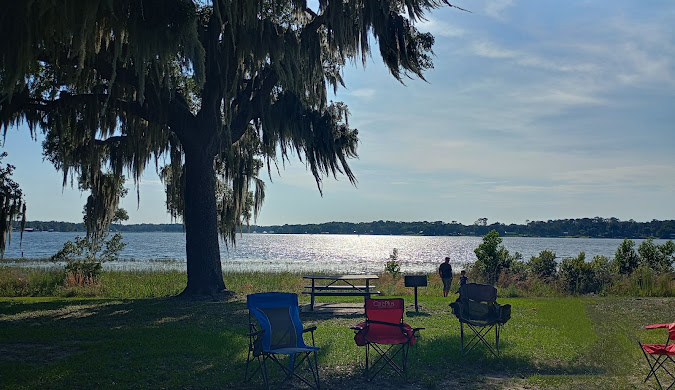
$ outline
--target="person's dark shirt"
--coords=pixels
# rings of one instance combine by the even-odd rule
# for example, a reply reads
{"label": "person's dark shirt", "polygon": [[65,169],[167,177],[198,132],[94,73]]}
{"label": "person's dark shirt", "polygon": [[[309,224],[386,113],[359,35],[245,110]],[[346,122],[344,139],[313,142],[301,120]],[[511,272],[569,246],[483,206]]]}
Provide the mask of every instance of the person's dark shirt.
{"label": "person's dark shirt", "polygon": [[441,278],[451,278],[453,277],[451,264],[447,263],[442,263],[439,268],[439,270],[441,274]]}
{"label": "person's dark shirt", "polygon": [[460,286],[466,284],[468,280],[468,277],[466,276],[460,276]]}

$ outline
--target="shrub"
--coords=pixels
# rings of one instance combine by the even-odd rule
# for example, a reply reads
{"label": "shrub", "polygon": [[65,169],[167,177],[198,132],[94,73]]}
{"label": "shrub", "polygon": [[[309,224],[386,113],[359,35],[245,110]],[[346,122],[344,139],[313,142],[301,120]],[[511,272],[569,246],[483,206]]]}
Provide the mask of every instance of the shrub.
{"label": "shrub", "polygon": [[538,256],[532,256],[526,265],[528,270],[536,277],[548,279],[556,276],[557,261],[555,261],[556,257],[556,254],[548,250],[542,250]]}
{"label": "shrub", "polygon": [[659,273],[669,272],[672,269],[671,264],[673,260],[673,253],[675,253],[675,244],[670,240],[661,245],[654,244],[652,237],[642,242],[638,248],[639,258],[640,265],[646,266]]}
{"label": "shrub", "polygon": [[593,274],[593,292],[600,294],[606,294],[611,287],[612,281],[611,262],[606,256],[596,255],[589,264]]}
{"label": "shrub", "polygon": [[91,240],[87,237],[76,236],[75,243],[68,241],[64,244],[63,248],[49,259],[54,262],[65,262],[66,280],[66,286],[77,286],[96,285],[100,276],[103,262],[117,260],[120,252],[126,244],[122,242],[122,237],[120,233],[115,233],[109,240]]}
{"label": "shrub", "polygon": [[639,264],[639,257],[634,248],[635,243],[629,239],[624,239],[617,249],[612,265],[613,270],[618,273],[623,275],[627,275],[633,272],[633,271]]}
{"label": "shrub", "polygon": [[511,256],[507,249],[501,244],[502,240],[496,230],[492,230],[483,237],[483,242],[474,251],[476,255],[477,259],[474,264],[480,272],[485,280],[490,284],[495,284],[504,269],[509,269],[513,261],[519,260],[523,257],[517,252]]}
{"label": "shrub", "polygon": [[390,260],[385,264],[385,272],[389,274],[394,278],[397,278],[401,273],[401,266],[398,260],[398,252],[397,248],[394,248],[391,255],[389,256]]}
{"label": "shrub", "polygon": [[560,266],[560,279],[566,292],[575,294],[592,292],[592,288],[593,272],[590,264],[585,262],[585,253],[581,252],[578,257],[563,259]]}

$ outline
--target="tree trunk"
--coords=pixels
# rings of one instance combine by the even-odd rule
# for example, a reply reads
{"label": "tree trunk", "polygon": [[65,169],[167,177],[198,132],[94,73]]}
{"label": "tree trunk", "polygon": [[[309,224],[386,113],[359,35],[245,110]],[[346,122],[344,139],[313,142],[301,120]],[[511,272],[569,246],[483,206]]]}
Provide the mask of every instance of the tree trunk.
{"label": "tree trunk", "polygon": [[181,296],[215,295],[225,290],[220,257],[215,188],[214,155],[199,148],[185,148],[185,172],[184,217],[186,233],[187,273],[187,285]]}

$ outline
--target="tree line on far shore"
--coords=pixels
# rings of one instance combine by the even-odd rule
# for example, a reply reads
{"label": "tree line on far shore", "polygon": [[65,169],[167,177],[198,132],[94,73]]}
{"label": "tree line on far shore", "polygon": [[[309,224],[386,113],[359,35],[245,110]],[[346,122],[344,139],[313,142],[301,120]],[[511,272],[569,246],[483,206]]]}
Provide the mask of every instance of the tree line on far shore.
{"label": "tree line on far shore", "polygon": [[[305,224],[266,226],[253,225],[248,228],[244,228],[243,232],[289,234],[347,234],[453,236],[482,236],[493,230],[497,231],[500,236],[564,237],[619,238],[647,238],[652,237],[664,239],[675,238],[675,220],[653,220],[649,222],[623,221],[616,218],[596,218],[586,218],[540,221],[528,221],[524,224],[504,224],[499,222],[487,224],[487,218],[480,218],[474,224],[466,225],[453,221],[449,223],[440,221],[430,222],[414,222],[380,221],[354,223],[348,222],[332,222],[317,224]],[[111,227],[111,231],[128,232],[183,232],[183,224],[116,224]],[[52,221],[27,221],[26,229],[38,231],[78,232],[87,231],[83,223],[76,223]]]}
{"label": "tree line on far shore", "polygon": [[381,221],[355,223],[343,222],[333,222],[317,224],[270,226],[265,227],[251,226],[250,231],[261,233],[267,231],[282,234],[300,234],[304,233],[315,234],[353,234],[398,235],[451,236],[483,236],[494,229],[502,236],[563,237],[622,238],[647,238],[652,237],[666,239],[675,238],[675,220],[637,222],[633,220],[623,221],[616,218],[606,218],[596,217],[592,218],[568,219],[541,221],[528,221],[524,224],[487,223],[487,218],[480,218],[471,225],[466,225],[453,221],[449,223],[441,221],[429,222],[411,222]]}

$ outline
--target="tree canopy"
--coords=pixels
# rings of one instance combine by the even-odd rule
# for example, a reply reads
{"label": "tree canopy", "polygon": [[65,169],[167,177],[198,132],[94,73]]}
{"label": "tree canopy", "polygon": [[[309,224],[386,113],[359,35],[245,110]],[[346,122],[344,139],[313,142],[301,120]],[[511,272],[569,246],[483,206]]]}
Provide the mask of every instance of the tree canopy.
{"label": "tree canopy", "polygon": [[119,187],[109,178],[127,173],[136,183],[148,165],[154,162],[167,186],[167,206],[173,215],[184,219],[189,281],[184,294],[213,294],[225,289],[220,266],[218,231],[233,243],[236,231],[248,220],[251,207],[255,217],[264,197],[264,183],[258,176],[265,165],[269,173],[293,154],[304,162],[315,178],[320,192],[323,177],[341,174],[356,182],[347,160],[356,156],[359,132],[348,125],[348,109],[343,103],[328,101],[328,90],[343,86],[343,67],[352,60],[365,63],[373,42],[394,78],[421,77],[431,65],[432,36],[413,27],[429,10],[449,3],[439,0],[320,0],[314,9],[302,0],[212,0],[74,0],[66,3],[47,0],[6,3],[0,23],[0,121],[4,129],[26,122],[33,137],[44,136],[44,155],[64,174],[64,184],[75,174],[96,199],[96,207],[87,208],[87,218],[99,228],[114,217]]}

